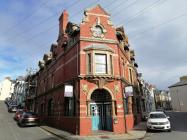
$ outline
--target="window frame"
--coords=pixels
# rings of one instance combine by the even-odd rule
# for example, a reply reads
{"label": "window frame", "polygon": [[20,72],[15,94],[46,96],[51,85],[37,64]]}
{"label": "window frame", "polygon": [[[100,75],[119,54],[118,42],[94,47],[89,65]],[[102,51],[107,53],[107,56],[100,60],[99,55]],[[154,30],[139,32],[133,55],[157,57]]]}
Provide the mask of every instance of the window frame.
{"label": "window frame", "polygon": [[[86,70],[86,74],[91,75],[113,75],[114,71],[113,66],[113,57],[112,53],[108,52],[100,51],[101,50],[98,50],[94,51],[88,51],[86,54],[86,66],[87,64]],[[95,61],[96,57],[96,55],[105,55],[105,70],[106,68],[105,72],[97,72],[96,68],[96,64],[97,65]]]}
{"label": "window frame", "polygon": [[[63,98],[64,102],[63,100],[64,104],[63,102],[64,106],[64,108],[63,111],[64,109],[63,113],[65,114],[62,114],[66,117],[71,117],[76,116],[76,104],[75,89],[75,84],[71,84],[69,85],[73,85],[73,97],[65,97]],[[65,90],[64,91],[65,93]]]}
{"label": "window frame", "polygon": [[48,100],[47,113],[48,116],[53,116],[54,114],[54,98],[53,100],[52,98]]}
{"label": "window frame", "polygon": [[129,69],[129,80],[132,85],[133,83],[133,71],[130,67]]}
{"label": "window frame", "polygon": [[92,73],[92,55],[93,54],[89,53],[87,55],[87,73],[90,74]]}
{"label": "window frame", "polygon": [[[97,53],[95,53],[94,56],[94,60],[95,70],[94,68],[95,74],[108,74],[108,69],[107,58],[107,54]],[[96,56],[106,56],[103,58],[105,58],[104,62],[105,60],[105,63],[100,63],[96,62]],[[104,67],[105,71],[97,71],[97,66],[106,66]]]}

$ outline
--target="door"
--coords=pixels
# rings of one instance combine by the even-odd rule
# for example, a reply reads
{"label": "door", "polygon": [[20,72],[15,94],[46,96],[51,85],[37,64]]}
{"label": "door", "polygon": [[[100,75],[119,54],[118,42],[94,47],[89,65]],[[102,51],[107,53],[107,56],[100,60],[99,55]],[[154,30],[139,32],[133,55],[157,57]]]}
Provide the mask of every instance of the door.
{"label": "door", "polygon": [[107,130],[111,131],[112,129],[112,107],[111,103],[93,103],[91,104],[91,108],[92,124],[92,130]]}
{"label": "door", "polygon": [[100,104],[91,104],[91,109],[92,123],[92,130],[102,130],[102,105]]}
{"label": "door", "polygon": [[112,107],[111,103],[106,103],[108,104],[104,104],[103,107],[103,111],[104,125],[104,129],[107,130],[111,131],[112,129]]}

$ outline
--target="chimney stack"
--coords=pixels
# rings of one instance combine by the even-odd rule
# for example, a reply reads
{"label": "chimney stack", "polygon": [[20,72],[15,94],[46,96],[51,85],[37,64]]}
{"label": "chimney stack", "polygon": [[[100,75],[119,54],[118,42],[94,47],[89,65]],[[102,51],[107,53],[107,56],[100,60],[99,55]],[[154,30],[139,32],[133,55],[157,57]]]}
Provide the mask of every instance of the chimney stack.
{"label": "chimney stack", "polygon": [[65,31],[68,21],[68,12],[65,10],[64,10],[59,19],[59,35],[61,35],[65,33]]}

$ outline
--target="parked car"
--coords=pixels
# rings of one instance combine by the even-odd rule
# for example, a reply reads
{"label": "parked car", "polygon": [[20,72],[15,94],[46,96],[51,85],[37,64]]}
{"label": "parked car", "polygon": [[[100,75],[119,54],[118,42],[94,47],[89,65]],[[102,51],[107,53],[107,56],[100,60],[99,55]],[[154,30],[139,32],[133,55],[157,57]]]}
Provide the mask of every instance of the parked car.
{"label": "parked car", "polygon": [[6,103],[8,107],[10,103],[14,101],[10,99],[8,99],[7,98]]}
{"label": "parked car", "polygon": [[156,109],[157,112],[162,112],[166,113],[164,109],[160,108]]}
{"label": "parked car", "polygon": [[26,110],[27,109],[18,109],[15,114],[14,119],[17,121],[19,121],[21,117]]}
{"label": "parked car", "polygon": [[18,124],[21,126],[34,126],[39,124],[39,118],[37,114],[33,112],[31,112],[25,111],[27,112],[23,112],[23,113],[19,120],[18,119]]}
{"label": "parked car", "polygon": [[147,119],[147,131],[154,130],[166,130],[170,132],[171,132],[171,125],[169,119],[169,117],[164,114],[166,113],[160,112],[150,112]]}
{"label": "parked car", "polygon": [[5,101],[3,101],[7,104],[10,99],[10,97],[5,98]]}
{"label": "parked car", "polygon": [[16,101],[10,99],[7,103],[8,108],[9,106],[17,104]]}
{"label": "parked car", "polygon": [[16,112],[18,108],[18,105],[16,104],[12,104],[8,106],[8,112]]}

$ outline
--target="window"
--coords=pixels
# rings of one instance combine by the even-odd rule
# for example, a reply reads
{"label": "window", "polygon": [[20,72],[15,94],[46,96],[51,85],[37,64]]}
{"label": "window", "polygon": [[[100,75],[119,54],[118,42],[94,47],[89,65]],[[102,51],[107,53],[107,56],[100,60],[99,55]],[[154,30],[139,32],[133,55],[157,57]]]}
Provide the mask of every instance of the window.
{"label": "window", "polygon": [[156,113],[158,114],[154,113],[156,114],[150,114],[150,118],[155,119],[166,118],[165,114],[163,113]]}
{"label": "window", "polygon": [[92,51],[87,52],[86,57],[86,72],[89,76],[90,74],[94,75],[101,74],[101,75],[104,74],[108,74],[113,75],[114,71],[113,66],[113,56],[111,52],[98,51],[96,51],[98,50],[94,51],[90,52]]}
{"label": "window", "polygon": [[142,99],[142,107],[144,113],[146,111],[145,106],[145,100]]}
{"label": "window", "polygon": [[48,102],[48,116],[52,116],[54,113],[54,104],[52,99],[51,98]]}
{"label": "window", "polygon": [[46,87],[45,83],[46,85],[46,80],[44,78],[43,81],[43,92],[45,92],[45,85]]}
{"label": "window", "polygon": [[51,83],[52,85],[51,86],[53,89],[54,85],[54,74],[52,74],[51,77],[52,81]]}
{"label": "window", "polygon": [[95,73],[102,74],[106,74],[107,72],[107,63],[106,54],[95,54]]}
{"label": "window", "polygon": [[88,65],[87,63],[88,67],[88,72],[90,75],[91,71],[91,65],[92,67],[91,62],[91,54],[89,52],[88,57]]}
{"label": "window", "polygon": [[75,102],[74,97],[64,97],[64,115],[67,116],[74,116],[75,114]]}
{"label": "window", "polygon": [[128,97],[124,98],[124,104],[125,114],[128,114]]}
{"label": "window", "polygon": [[137,113],[138,113],[142,112],[140,110],[140,104],[139,99],[136,99],[136,105]]}
{"label": "window", "polygon": [[43,102],[40,106],[41,109],[40,114],[43,115],[45,111],[45,106]]}
{"label": "window", "polygon": [[132,70],[130,68],[129,70],[130,82],[131,84],[133,81],[132,74]]}
{"label": "window", "polygon": [[110,55],[110,65],[111,75],[113,75],[113,62],[112,55]]}
{"label": "window", "polygon": [[121,58],[121,64],[122,70],[121,68],[122,76],[124,79],[125,77],[125,63],[123,58]]}

